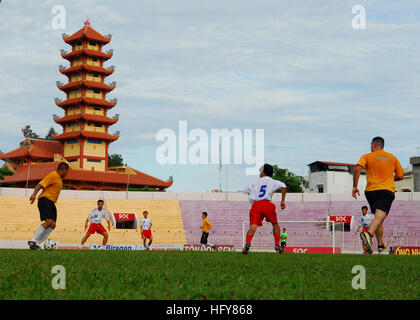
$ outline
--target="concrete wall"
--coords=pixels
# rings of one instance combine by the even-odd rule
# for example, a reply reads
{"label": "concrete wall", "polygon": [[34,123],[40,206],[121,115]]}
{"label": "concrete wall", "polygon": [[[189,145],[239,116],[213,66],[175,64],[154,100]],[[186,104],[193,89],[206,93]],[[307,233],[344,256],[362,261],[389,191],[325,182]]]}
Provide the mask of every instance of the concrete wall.
{"label": "concrete wall", "polygon": [[[133,199],[156,200],[169,200],[222,201],[248,201],[248,195],[241,193],[187,193],[165,192],[133,192],[111,191],[88,191],[66,190],[62,190],[60,197],[71,199]],[[325,193],[321,194],[315,193],[291,193],[287,194],[286,201],[291,202],[311,202],[318,201],[323,202],[362,201],[366,201],[363,192],[358,200],[353,199],[350,193],[348,192],[344,194],[329,194]],[[23,188],[0,188],[0,196],[29,197],[32,193],[34,189],[28,189],[27,191]],[[396,200],[405,201],[420,201],[420,192],[396,192]],[[280,201],[281,197],[280,193],[273,194],[273,201]]]}
{"label": "concrete wall", "polygon": [[414,180],[413,185],[414,186],[413,191],[416,192],[420,192],[420,157],[411,157],[410,160],[410,164],[414,165],[413,166],[413,176]]}

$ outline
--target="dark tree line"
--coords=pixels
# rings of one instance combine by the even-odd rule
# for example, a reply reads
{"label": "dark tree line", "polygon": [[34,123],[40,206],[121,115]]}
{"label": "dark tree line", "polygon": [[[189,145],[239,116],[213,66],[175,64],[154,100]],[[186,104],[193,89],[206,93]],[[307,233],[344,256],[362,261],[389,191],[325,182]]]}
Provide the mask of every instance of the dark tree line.
{"label": "dark tree line", "polygon": [[[29,138],[40,138],[40,136],[31,129],[30,125],[26,125],[23,129],[24,134]],[[53,127],[50,127],[50,128],[47,134],[44,138],[44,139],[49,140],[53,140],[52,135],[57,135],[57,133]]]}

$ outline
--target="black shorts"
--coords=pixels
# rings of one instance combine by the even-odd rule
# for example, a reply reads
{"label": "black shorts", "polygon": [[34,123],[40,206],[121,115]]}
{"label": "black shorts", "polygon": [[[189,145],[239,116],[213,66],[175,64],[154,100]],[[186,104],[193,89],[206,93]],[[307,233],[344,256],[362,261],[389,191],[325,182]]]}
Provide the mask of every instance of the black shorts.
{"label": "black shorts", "polygon": [[43,221],[47,219],[50,219],[56,221],[57,217],[57,210],[54,202],[44,197],[39,199],[38,200],[38,208],[40,213],[40,217],[41,221]]}
{"label": "black shorts", "polygon": [[389,190],[376,190],[374,191],[365,191],[365,195],[371,209],[371,211],[374,215],[377,208],[378,209],[383,211],[388,215],[389,212],[391,208],[392,203],[395,198],[395,193]]}
{"label": "black shorts", "polygon": [[200,244],[205,244],[206,246],[208,239],[209,233],[207,232],[203,232],[200,240]]}
{"label": "black shorts", "polygon": [[282,247],[286,247],[286,242],[280,242],[280,244]]}

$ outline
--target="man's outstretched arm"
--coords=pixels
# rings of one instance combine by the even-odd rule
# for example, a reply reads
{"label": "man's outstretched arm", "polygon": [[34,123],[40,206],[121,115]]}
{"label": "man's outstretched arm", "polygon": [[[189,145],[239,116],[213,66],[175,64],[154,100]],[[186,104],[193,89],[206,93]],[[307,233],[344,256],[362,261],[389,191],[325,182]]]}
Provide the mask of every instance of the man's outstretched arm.
{"label": "man's outstretched arm", "polygon": [[41,189],[43,189],[43,186],[41,184],[37,184],[31,196],[30,197],[30,204],[33,204],[34,200],[35,202],[36,196]]}
{"label": "man's outstretched arm", "polygon": [[281,208],[282,210],[286,208],[286,206],[285,201],[287,188],[286,187],[282,187],[281,189],[282,197],[281,204]]}
{"label": "man's outstretched arm", "polygon": [[353,184],[352,195],[356,200],[358,194],[360,197],[360,192],[358,188],[358,184],[362,168],[362,166],[358,165],[357,165],[354,172],[353,177]]}

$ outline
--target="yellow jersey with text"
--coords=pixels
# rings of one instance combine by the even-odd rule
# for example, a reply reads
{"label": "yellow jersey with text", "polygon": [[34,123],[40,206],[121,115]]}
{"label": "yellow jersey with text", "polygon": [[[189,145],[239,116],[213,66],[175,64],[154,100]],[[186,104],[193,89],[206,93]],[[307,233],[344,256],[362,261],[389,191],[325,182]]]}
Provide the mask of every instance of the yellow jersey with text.
{"label": "yellow jersey with text", "polygon": [[394,155],[383,150],[376,150],[376,151],[366,154],[362,156],[357,164],[366,170],[366,174],[367,182],[366,191],[384,190],[395,191],[394,173],[399,176],[404,176],[404,171],[399,161]]}

